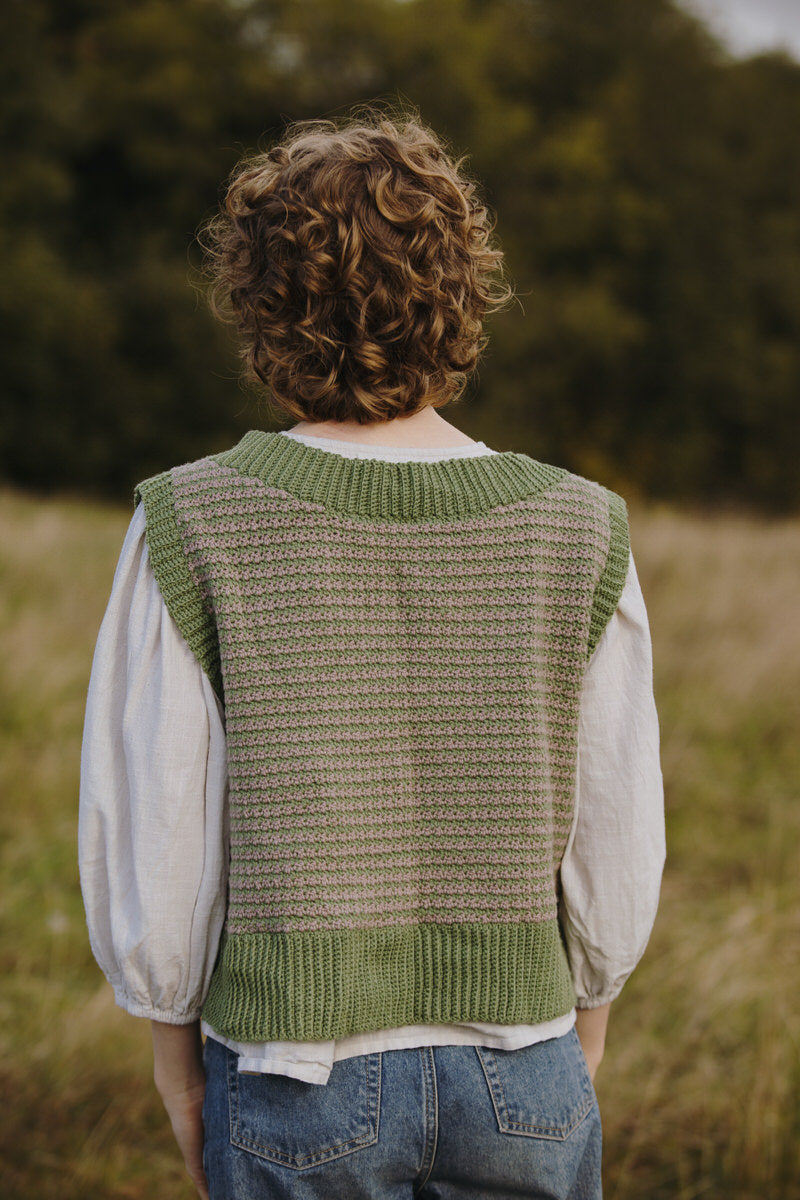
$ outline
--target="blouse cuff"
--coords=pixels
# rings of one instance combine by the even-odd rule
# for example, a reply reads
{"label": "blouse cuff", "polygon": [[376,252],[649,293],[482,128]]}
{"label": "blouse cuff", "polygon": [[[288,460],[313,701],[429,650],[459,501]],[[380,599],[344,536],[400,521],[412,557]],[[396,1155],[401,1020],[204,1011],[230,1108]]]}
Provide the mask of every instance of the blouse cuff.
{"label": "blouse cuff", "polygon": [[200,1019],[202,1008],[185,1012],[177,1012],[169,1010],[162,1010],[148,1004],[139,1002],[128,995],[121,986],[112,983],[115,1001],[117,1005],[133,1016],[173,1025],[189,1025]]}
{"label": "blouse cuff", "polygon": [[596,952],[587,958],[585,950],[578,954],[579,941],[576,946],[576,937],[574,931],[570,940],[572,944],[572,956],[575,960],[573,967],[573,978],[576,997],[576,1007],[580,1009],[595,1009],[611,1003],[620,995],[638,960],[638,955],[632,958],[625,964],[619,962],[613,963]]}
{"label": "blouse cuff", "polygon": [[620,985],[601,994],[586,996],[577,995],[576,1004],[576,1008],[580,1010],[597,1009],[612,1002],[618,997],[624,985]]}

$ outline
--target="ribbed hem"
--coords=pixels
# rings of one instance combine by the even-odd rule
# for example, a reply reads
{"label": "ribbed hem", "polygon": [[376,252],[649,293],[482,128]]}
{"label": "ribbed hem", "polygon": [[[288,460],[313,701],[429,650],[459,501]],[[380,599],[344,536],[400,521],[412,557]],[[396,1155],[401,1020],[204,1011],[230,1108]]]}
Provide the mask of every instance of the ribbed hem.
{"label": "ribbed hem", "polygon": [[427,462],[394,462],[378,459],[345,457],[276,433],[252,430],[231,450],[212,456],[216,463],[288,492],[305,501],[319,504],[328,510],[364,518],[395,521],[447,520],[478,515],[494,508],[541,494],[558,483],[567,474],[563,469],[540,463],[524,454],[500,452]]}
{"label": "ribbed hem", "polygon": [[423,925],[379,929],[230,935],[224,938],[202,1016],[216,1032],[239,1041],[323,1041],[357,1033],[417,1024],[449,1024],[481,1020],[501,1024],[538,1024],[570,1012],[576,997],[557,921],[539,923]]}

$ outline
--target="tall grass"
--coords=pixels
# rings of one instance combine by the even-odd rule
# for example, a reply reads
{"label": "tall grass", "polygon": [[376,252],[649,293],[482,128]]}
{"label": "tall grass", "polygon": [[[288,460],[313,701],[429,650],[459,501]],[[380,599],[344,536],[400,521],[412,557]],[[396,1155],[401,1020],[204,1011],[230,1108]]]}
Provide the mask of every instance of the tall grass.
{"label": "tall grass", "polygon": [[800,524],[720,516],[690,516],[661,511],[634,514],[632,538],[652,625],[668,818],[668,859],[658,920],[645,958],[613,1010],[608,1056],[597,1083],[606,1130],[608,1200],[637,1197],[734,1197],[738,1200],[800,1197],[800,759]]}
{"label": "tall grass", "polygon": [[[613,1008],[607,1056],[597,1082],[604,1119],[606,1200],[791,1199],[800,1196],[800,748],[799,523],[640,510],[633,515],[633,545],[651,618],[667,793],[669,855],[659,916],[647,954]],[[0,1130],[0,1195],[28,1200],[71,1200],[94,1196],[122,1200],[180,1200],[192,1197],[151,1081],[148,1027],[117,1009],[88,949],[76,864],[76,829],[80,737],[91,656],[129,513],[73,500],[41,500],[4,491],[0,496],[0,835],[3,874],[0,937],[0,1090],[6,1099]]]}
{"label": "tall grass", "polygon": [[159,1112],[148,1066],[149,1028],[116,1009],[89,951],[76,865],[76,823],[81,728],[92,652],[127,521],[125,512],[68,500],[41,501],[4,491],[0,495],[0,848],[2,867],[0,946],[0,1094],[5,1098],[0,1130],[0,1195],[15,1200],[70,1200],[78,1197],[153,1198],[191,1197]]}

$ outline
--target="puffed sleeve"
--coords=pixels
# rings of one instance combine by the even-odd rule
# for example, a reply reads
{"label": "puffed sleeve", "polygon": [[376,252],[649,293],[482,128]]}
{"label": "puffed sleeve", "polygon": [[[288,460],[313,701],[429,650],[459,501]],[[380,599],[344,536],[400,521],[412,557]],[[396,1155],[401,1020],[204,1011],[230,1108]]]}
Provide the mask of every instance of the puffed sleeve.
{"label": "puffed sleeve", "polygon": [[647,615],[632,555],[621,599],[588,665],[581,702],[578,744],[578,776],[573,826],[561,867],[561,921],[580,1008],[595,1008],[615,999],[644,952],[656,917],[665,854],[664,804],[659,752],[659,728],[653,692],[652,650]]}
{"label": "puffed sleeve", "polygon": [[131,1014],[174,1024],[187,1024],[198,1017],[209,985],[225,913],[228,862],[227,771],[223,712],[210,684],[165,608],[148,559],[143,505],[138,507],[131,521],[116,569],[111,595],[97,640],[88,693],[82,747],[78,838],[80,876],[92,951],[114,990],[117,1003]]}

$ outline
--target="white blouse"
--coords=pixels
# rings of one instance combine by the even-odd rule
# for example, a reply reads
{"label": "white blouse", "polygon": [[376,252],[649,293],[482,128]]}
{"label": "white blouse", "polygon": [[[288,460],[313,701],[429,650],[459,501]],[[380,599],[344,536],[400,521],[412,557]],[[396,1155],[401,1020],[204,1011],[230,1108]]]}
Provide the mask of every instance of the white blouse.
{"label": "white blouse", "polygon": [[[228,865],[227,770],[224,712],[208,680],[165,607],[148,558],[143,506],[137,507],[127,531],[95,651],[87,701],[81,762],[79,865],[90,939],[95,957],[113,987],[117,1003],[132,1014],[178,1025],[197,1020],[208,989],[225,915]],[[580,711],[577,784],[573,824],[561,867],[561,922],[580,1007],[597,1007],[614,999],[644,952],[654,921],[665,854],[663,797],[648,621],[632,557],[622,597],[587,667]],[[335,1060],[368,1052],[427,1045],[463,1044],[512,1049],[564,1033],[575,1023],[574,1010],[562,1018],[531,1026],[480,1023],[407,1026],[320,1042],[235,1043],[202,1024],[203,1031],[238,1052],[240,1070],[279,1073],[322,1085]],[[339,455],[395,461],[429,461],[493,453],[483,442],[440,450],[373,447],[285,431],[285,435]]]}

